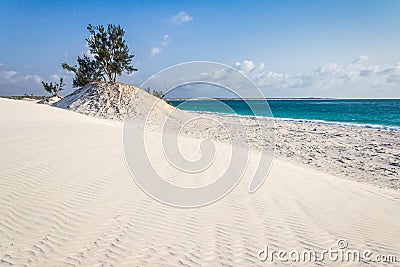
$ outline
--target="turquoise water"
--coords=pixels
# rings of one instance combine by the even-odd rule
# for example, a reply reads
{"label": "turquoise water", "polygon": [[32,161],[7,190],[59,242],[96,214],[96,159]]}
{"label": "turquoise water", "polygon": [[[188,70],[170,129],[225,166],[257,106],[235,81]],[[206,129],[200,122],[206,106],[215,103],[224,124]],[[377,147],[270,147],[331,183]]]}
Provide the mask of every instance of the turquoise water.
{"label": "turquoise water", "polygon": [[[320,100],[239,100],[210,100],[174,100],[166,101],[183,110],[199,112],[207,112],[225,114],[232,114],[244,116],[253,116],[270,117],[273,113],[273,117],[285,120],[301,121],[315,123],[337,124],[351,126],[393,130],[400,131],[400,99],[372,99]],[[266,108],[266,101],[270,108]]]}

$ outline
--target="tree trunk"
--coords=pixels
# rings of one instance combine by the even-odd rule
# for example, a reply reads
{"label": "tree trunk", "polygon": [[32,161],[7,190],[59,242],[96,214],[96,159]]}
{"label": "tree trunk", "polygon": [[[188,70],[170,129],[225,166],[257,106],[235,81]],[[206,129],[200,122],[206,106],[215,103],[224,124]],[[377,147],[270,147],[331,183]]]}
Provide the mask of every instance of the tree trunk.
{"label": "tree trunk", "polygon": [[109,80],[109,82],[113,83],[112,82],[112,74],[110,73],[106,70],[106,74]]}
{"label": "tree trunk", "polygon": [[104,67],[103,67],[106,75],[108,78],[110,80],[108,81],[112,83],[112,74],[109,72],[107,67],[108,67],[107,61],[104,61]]}

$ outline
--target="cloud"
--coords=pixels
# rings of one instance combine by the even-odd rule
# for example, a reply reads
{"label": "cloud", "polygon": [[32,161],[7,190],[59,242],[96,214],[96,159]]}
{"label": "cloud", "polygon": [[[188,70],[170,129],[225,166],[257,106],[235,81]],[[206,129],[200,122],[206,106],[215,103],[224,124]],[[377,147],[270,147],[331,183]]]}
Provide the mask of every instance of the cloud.
{"label": "cloud", "polygon": [[390,75],[387,79],[388,82],[390,83],[399,84],[400,86],[400,75]]}
{"label": "cloud", "polygon": [[61,76],[57,74],[54,74],[50,76],[51,80],[53,80],[55,82],[59,82],[59,81],[61,77]]}
{"label": "cloud", "polygon": [[261,71],[264,70],[265,66],[265,64],[264,63],[260,63],[258,67],[257,66],[257,71]]}
{"label": "cloud", "polygon": [[243,72],[248,74],[249,73],[253,70],[255,66],[253,62],[253,61],[248,60],[244,60],[242,64],[240,66],[240,70],[243,71]]}
{"label": "cloud", "polygon": [[167,35],[164,35],[162,43],[161,43],[163,47],[166,47],[170,42],[170,36],[166,34]]}
{"label": "cloud", "polygon": [[319,67],[314,71],[315,74],[323,76],[324,75],[335,73],[341,72],[340,71],[340,67],[337,65],[333,63],[329,63],[329,64]]}
{"label": "cloud", "polygon": [[235,65],[236,69],[237,69],[247,75],[251,73],[252,72],[254,72],[255,75],[260,75],[263,70],[264,70],[265,66],[265,64],[264,63],[260,63],[257,67],[254,62],[250,60],[245,60],[242,62],[236,62]]}
{"label": "cloud", "polygon": [[22,85],[25,81],[31,83],[32,81],[38,84],[42,81],[42,79],[39,75],[33,74],[26,74],[28,75],[19,74],[15,71],[10,70],[6,71],[2,71],[0,74],[0,83],[3,84],[17,84],[21,83]]}
{"label": "cloud", "polygon": [[309,73],[302,73],[291,75],[269,71],[261,70],[254,68],[250,70],[249,75],[263,90],[267,96],[272,93],[272,96],[305,96],[338,97],[400,97],[400,64],[392,66],[380,66],[368,64],[368,57],[364,56],[360,56],[349,64],[341,65],[330,63],[319,67]]}
{"label": "cloud", "polygon": [[37,74],[25,74],[17,72],[13,70],[0,71],[0,95],[20,95],[25,93],[32,94],[30,93],[37,94],[43,94],[43,90],[41,85],[41,81],[43,80],[41,76]]}
{"label": "cloud", "polygon": [[[326,97],[349,98],[400,98],[400,63],[395,65],[376,65],[370,64],[367,56],[362,56],[346,64],[340,65],[331,63],[315,68],[312,72],[304,73],[290,74],[277,72],[267,69],[264,63],[258,64],[251,60],[246,60],[234,63],[234,68],[247,75],[262,91],[265,97]],[[204,73],[200,75],[201,80],[205,80],[216,83],[223,84],[227,84],[236,90],[242,97],[256,97],[246,84],[243,78],[233,75],[229,68],[217,69]]]}
{"label": "cloud", "polygon": [[0,95],[21,95],[27,93],[27,94],[42,95],[46,94],[41,84],[41,81],[50,82],[59,82],[60,77],[63,77],[64,84],[66,84],[65,89],[63,92],[65,94],[71,93],[73,89],[71,85],[74,74],[70,73],[65,70],[61,70],[52,74],[42,75],[37,74],[39,73],[25,73],[13,70],[8,69],[4,71],[0,70]]}
{"label": "cloud", "polygon": [[153,47],[150,52],[150,56],[153,57],[158,55],[162,52],[162,48],[160,47],[165,47],[169,45],[171,39],[169,35],[167,34],[164,35],[159,47]]}
{"label": "cloud", "polygon": [[41,83],[42,79],[39,75],[25,75],[24,78],[27,81],[33,81],[39,84]]}
{"label": "cloud", "polygon": [[179,25],[183,23],[189,22],[193,20],[194,18],[188,15],[186,12],[182,11],[177,14],[171,17],[170,21],[172,24]]}
{"label": "cloud", "polygon": [[157,47],[154,47],[151,49],[150,56],[153,57],[161,53],[161,49]]}
{"label": "cloud", "polygon": [[11,80],[15,75],[16,77],[17,72],[13,71],[2,71],[0,74],[0,79],[7,80]]}
{"label": "cloud", "polygon": [[369,58],[366,56],[359,56],[357,59],[353,60],[352,64],[362,64],[367,62]]}

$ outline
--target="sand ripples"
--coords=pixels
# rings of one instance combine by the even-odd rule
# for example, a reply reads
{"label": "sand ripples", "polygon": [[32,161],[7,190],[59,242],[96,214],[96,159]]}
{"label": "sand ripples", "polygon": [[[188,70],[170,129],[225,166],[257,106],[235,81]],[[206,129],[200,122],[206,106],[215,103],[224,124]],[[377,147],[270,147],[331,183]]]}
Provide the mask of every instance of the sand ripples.
{"label": "sand ripples", "polygon": [[[275,162],[270,176],[262,188],[254,194],[248,195],[249,175],[226,197],[212,205],[196,209],[179,209],[158,203],[142,192],[132,180],[124,163],[121,140],[121,124],[109,123],[69,112],[22,102],[1,101],[0,109],[12,110],[15,106],[26,114],[1,123],[7,130],[2,133],[1,144],[3,155],[0,160],[0,266],[267,266],[257,259],[257,251],[267,245],[275,249],[324,249],[334,246],[339,238],[347,239],[350,248],[370,248],[374,253],[397,254],[400,248],[400,215],[399,193],[345,180],[279,160]],[[326,261],[316,265],[333,266],[332,262]],[[293,266],[310,264],[293,263]],[[278,267],[283,263],[275,262]],[[344,266],[353,264],[340,263]]]}

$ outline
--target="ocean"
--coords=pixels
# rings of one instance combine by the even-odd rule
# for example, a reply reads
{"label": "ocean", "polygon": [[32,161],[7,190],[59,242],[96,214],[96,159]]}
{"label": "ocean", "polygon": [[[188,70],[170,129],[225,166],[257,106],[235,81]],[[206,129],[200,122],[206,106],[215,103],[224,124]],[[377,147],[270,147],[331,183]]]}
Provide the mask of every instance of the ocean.
{"label": "ocean", "polygon": [[[216,113],[226,115],[272,117],[283,120],[313,123],[328,124],[370,128],[400,131],[400,99],[309,99],[305,100],[301,99],[289,100],[227,100],[197,99],[195,100],[168,100],[166,101],[181,109],[194,112]],[[266,108],[266,101],[270,107]]]}

